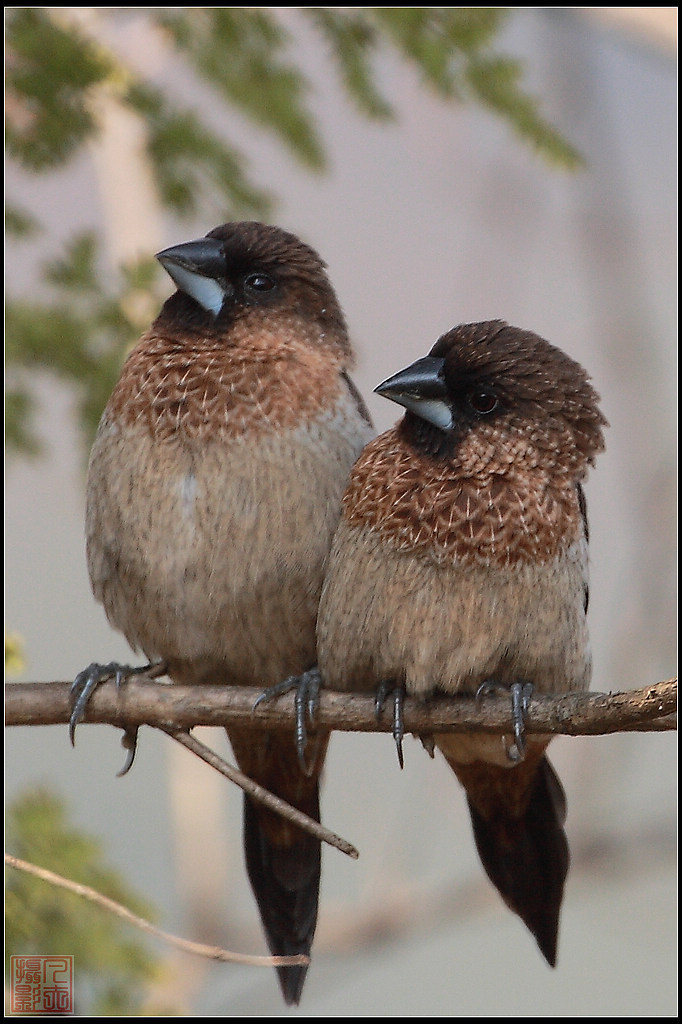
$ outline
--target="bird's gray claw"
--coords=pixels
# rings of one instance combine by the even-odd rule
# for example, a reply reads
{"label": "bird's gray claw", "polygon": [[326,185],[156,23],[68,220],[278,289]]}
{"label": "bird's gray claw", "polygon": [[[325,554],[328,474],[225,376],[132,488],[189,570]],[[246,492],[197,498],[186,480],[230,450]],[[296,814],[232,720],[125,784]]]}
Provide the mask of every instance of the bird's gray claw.
{"label": "bird's gray claw", "polygon": [[494,691],[501,691],[511,696],[512,729],[513,727],[514,742],[506,748],[508,759],[514,763],[519,763],[524,760],[526,751],[525,720],[533,690],[533,685],[526,682],[516,682],[508,686],[493,680],[485,680],[478,688],[476,692],[476,699],[480,700],[487,693]]}
{"label": "bird's gray claw", "polygon": [[117,777],[122,777],[129,771],[133,764],[136,754],[138,731],[138,726],[131,729],[126,729],[121,741],[122,746],[128,751],[124,765],[121,770],[117,773]]}
{"label": "bird's gray claw", "polygon": [[[93,663],[77,674],[71,686],[70,697],[72,704],[72,711],[69,722],[69,735],[71,744],[75,746],[75,729],[84,716],[89,701],[96,688],[103,682],[113,678],[118,689],[132,676],[145,674],[156,677],[165,673],[166,667],[165,663],[159,662],[142,666],[130,666],[112,662],[107,664]],[[126,774],[132,766],[136,752],[137,728],[125,731],[122,743],[129,751],[123,768],[116,774],[120,776]]]}
{"label": "bird's gray claw", "polygon": [[95,689],[103,682],[114,677],[118,687],[129,672],[133,671],[132,667],[113,662],[107,664],[93,663],[77,674],[72,684],[70,692],[70,698],[72,702],[72,711],[69,722],[69,734],[71,745],[75,745],[75,729],[84,716],[87,705]]}
{"label": "bird's gray claw", "polygon": [[405,692],[404,686],[391,681],[382,681],[377,688],[375,696],[375,713],[378,720],[381,715],[384,705],[389,694],[393,693],[393,720],[392,733],[396,746],[399,765],[402,770],[404,763],[402,743],[404,736],[403,708]]}
{"label": "bird's gray claw", "polygon": [[480,701],[489,693],[506,689],[503,684],[497,682],[491,679],[485,679],[478,687],[476,691],[475,698],[476,701]]}
{"label": "bird's gray claw", "polygon": [[272,699],[274,699],[297,688],[301,676],[291,676],[278,683],[263,690],[253,704],[254,712],[260,704]]}
{"label": "bird's gray claw", "polygon": [[507,752],[512,761],[519,762],[524,759],[526,751],[525,720],[533,690],[532,684],[526,683],[515,683],[511,685],[512,716],[514,735],[514,742]]}
{"label": "bird's gray claw", "polygon": [[268,688],[261,693],[254,704],[254,710],[263,702],[285,694],[293,690],[295,694],[294,704],[295,708],[295,740],[299,763],[304,774],[308,777],[314,769],[306,764],[305,755],[307,744],[307,733],[306,720],[313,724],[319,702],[319,694],[322,683],[321,676],[318,667],[314,667],[297,676],[291,676],[279,683]]}

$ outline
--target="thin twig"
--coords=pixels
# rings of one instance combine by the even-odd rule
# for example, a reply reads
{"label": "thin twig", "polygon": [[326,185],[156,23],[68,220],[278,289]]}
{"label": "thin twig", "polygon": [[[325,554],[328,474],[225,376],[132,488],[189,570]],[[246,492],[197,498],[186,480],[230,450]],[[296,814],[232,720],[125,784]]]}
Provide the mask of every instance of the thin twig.
{"label": "thin twig", "polygon": [[145,919],[134,914],[124,906],[86,885],[74,882],[56,873],[6,853],[5,858],[6,864],[40,878],[49,883],[85,898],[122,918],[129,923],[163,941],[188,953],[219,961],[262,967],[293,966],[304,966],[309,964],[309,958],[302,954],[287,956],[264,956],[238,953],[191,941],[161,930]]}
{"label": "thin twig", "polygon": [[227,762],[204,744],[188,733],[163,726],[163,731],[245,791],[255,800],[263,804],[317,838],[338,849],[352,858],[357,859],[359,855],[357,849],[350,843],[264,788]]}

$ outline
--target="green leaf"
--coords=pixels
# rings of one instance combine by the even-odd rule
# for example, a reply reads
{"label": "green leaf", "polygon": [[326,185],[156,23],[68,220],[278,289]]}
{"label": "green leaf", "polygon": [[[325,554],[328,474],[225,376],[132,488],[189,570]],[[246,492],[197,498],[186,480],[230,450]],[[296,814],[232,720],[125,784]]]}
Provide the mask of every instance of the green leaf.
{"label": "green leaf", "polygon": [[232,207],[231,216],[267,216],[274,203],[269,193],[254,186],[247,177],[244,158],[210,131],[193,112],[171,108],[157,90],[137,84],[131,87],[125,101],[146,120],[147,132],[147,149],[160,193],[165,205],[183,215],[194,213],[217,190],[216,205],[224,205],[227,198]]}
{"label": "green leaf", "polygon": [[45,289],[45,301],[41,303],[13,300],[6,302],[5,347],[8,402],[6,406],[6,445],[8,453],[38,453],[39,445],[34,429],[35,403],[30,399],[35,371],[47,372],[72,385],[86,447],[90,446],[102,411],[119,374],[126,351],[156,315],[159,301],[155,294],[155,285],[160,275],[157,261],[148,259],[127,265],[111,278],[105,290],[99,283],[96,240],[89,232],[77,236],[68,244],[60,257],[47,263],[43,271],[43,279],[51,285],[57,297],[50,302],[49,289]]}
{"label": "green leaf", "polygon": [[51,285],[63,288],[68,291],[95,292],[99,291],[99,287],[95,264],[95,254],[98,240],[93,232],[86,232],[77,236],[68,244],[65,254],[61,257],[45,264],[45,278]]}
{"label": "green leaf", "polygon": [[7,204],[5,211],[5,229],[8,237],[12,237],[16,239],[29,238],[36,235],[40,229],[39,221],[27,210],[21,207],[11,204]]}
{"label": "green leaf", "polygon": [[311,169],[320,170],[324,165],[324,155],[313,117],[306,107],[307,97],[311,90],[308,80],[285,55],[290,42],[288,35],[267,8],[158,8],[155,17],[170,35],[177,49],[186,56],[192,65],[218,92],[251,120],[275,133],[295,157]]}
{"label": "green leaf", "polygon": [[415,65],[429,86],[446,100],[475,101],[496,114],[526,143],[530,144],[543,159],[561,169],[574,171],[585,165],[582,156],[542,114],[540,102],[522,90],[523,66],[521,62],[494,52],[493,45],[511,9],[498,8],[365,8],[404,58]]}
{"label": "green leaf", "polygon": [[365,15],[356,13],[359,9],[350,9],[353,13],[330,8],[307,7],[303,9],[318,30],[322,33],[331,49],[338,66],[344,86],[360,112],[369,117],[385,120],[395,118],[395,112],[391,104],[379,91],[375,82],[372,60],[380,45],[380,33]]}
{"label": "green leaf", "polygon": [[16,386],[8,388],[5,393],[5,446],[6,452],[33,458],[43,453],[43,446],[40,440],[32,428],[33,421],[35,414],[35,400],[28,385],[24,387]]}
{"label": "green leaf", "polygon": [[89,91],[109,75],[110,64],[92,44],[81,37],[75,29],[63,29],[54,23],[45,8],[13,8],[8,16],[6,28],[7,61],[6,88],[7,97],[6,142],[8,154],[30,170],[38,171],[61,165],[89,138],[96,133],[96,124],[89,107]]}
{"label": "green leaf", "polygon": [[546,159],[567,170],[577,170],[584,166],[584,158],[539,112],[539,104],[522,91],[519,85],[522,75],[522,67],[520,63],[509,58],[491,56],[478,58],[469,63],[466,70],[466,79],[471,91],[481,102],[495,113],[505,118],[520,137],[534,146]]}

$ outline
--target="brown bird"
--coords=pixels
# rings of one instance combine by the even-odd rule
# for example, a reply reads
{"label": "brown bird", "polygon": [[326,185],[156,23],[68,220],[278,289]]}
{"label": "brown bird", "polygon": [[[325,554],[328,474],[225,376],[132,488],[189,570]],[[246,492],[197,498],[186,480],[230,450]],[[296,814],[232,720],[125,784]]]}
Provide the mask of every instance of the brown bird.
{"label": "brown bird", "polygon": [[[390,690],[424,699],[436,693],[473,695],[490,686],[508,688],[515,707],[514,740],[477,733],[436,734],[434,740],[466,790],[475,839],[484,868],[508,905],[527,924],[549,964],[555,964],[559,913],[569,861],[563,790],[545,754],[550,736],[523,735],[523,709],[533,688],[542,695],[585,690],[590,681],[591,659],[586,618],[588,600],[587,523],[582,481],[603,444],[604,419],[586,373],[576,362],[535,334],[494,321],[458,326],[441,337],[428,355],[381,384],[375,391],[408,409],[401,422],[368,444],[352,470],[327,571],[318,618],[318,665],[324,685],[341,691],[376,691],[379,705]],[[394,733],[400,743],[402,710],[398,699]]]}
{"label": "brown bird", "polygon": [[[93,593],[134,650],[164,663],[173,683],[269,687],[286,676],[302,673],[316,663],[315,623],[324,570],[349,469],[373,433],[365,406],[347,375],[353,359],[345,319],[321,258],[312,249],[287,231],[255,222],[234,222],[213,229],[205,238],[168,248],[156,256],[178,287],[128,357],[102,417],[89,463],[86,520],[87,558]],[[246,864],[272,954],[309,954],[316,926],[320,872],[320,842],[244,796],[244,843]],[[330,734],[319,729],[308,738],[307,772],[300,765],[292,734],[239,727],[227,730],[236,759],[245,774],[319,821],[319,782]],[[127,675],[127,666],[92,666],[76,679],[72,734],[91,690],[108,674]],[[299,1002],[307,967],[278,967],[279,980],[286,1003]]]}

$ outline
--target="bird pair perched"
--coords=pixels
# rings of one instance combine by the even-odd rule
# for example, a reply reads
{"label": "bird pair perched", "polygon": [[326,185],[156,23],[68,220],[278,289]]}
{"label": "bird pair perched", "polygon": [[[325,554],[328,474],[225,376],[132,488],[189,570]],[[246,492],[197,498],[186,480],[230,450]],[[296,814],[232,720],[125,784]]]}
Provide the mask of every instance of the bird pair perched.
{"label": "bird pair perched", "polygon": [[[245,686],[268,690],[287,678],[318,676],[325,688],[397,695],[395,731],[399,740],[402,695],[475,694],[483,687],[505,687],[516,701],[516,740],[477,733],[437,734],[433,740],[465,788],[481,863],[509,906],[525,921],[550,964],[555,962],[559,912],[569,860],[563,790],[544,753],[550,736],[522,736],[522,707],[530,691],[551,694],[587,689],[592,668],[586,621],[588,595],[587,528],[582,481],[603,444],[604,419],[586,373],[576,362],[535,334],[495,321],[457,326],[443,335],[429,353],[375,389],[407,409],[396,426],[375,438],[369,414],[350,377],[352,351],[342,310],[319,255],[293,234],[258,222],[234,222],[157,254],[177,288],[129,355],[100,422],[88,469],[86,526],[88,568],[94,594],[134,650],[163,663],[173,683]],[[244,842],[246,865],[272,954],[309,954],[317,921],[321,855],[319,841],[244,795]],[[303,765],[292,734],[238,726],[227,729],[235,757],[246,775],[319,821],[319,785],[330,734],[320,726],[309,733]],[[299,1003],[307,967],[277,967],[285,1002]],[[89,692],[112,666],[80,674],[74,696]]]}

